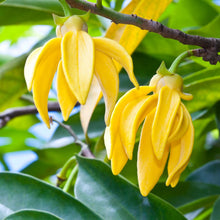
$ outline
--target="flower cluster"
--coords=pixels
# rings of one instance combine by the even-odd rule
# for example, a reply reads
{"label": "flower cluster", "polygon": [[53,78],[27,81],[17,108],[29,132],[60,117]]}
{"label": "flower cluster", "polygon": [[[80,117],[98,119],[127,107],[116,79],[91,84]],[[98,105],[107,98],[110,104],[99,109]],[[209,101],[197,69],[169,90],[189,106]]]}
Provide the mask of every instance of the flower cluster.
{"label": "flower cluster", "polygon": [[[118,72],[113,62],[117,62],[125,68],[133,84],[138,87],[138,84],[133,73],[133,65],[131,57],[121,45],[114,41],[109,39],[100,37],[92,38],[87,32],[87,26],[82,17],[76,16],[67,17],[62,25],[57,25],[57,37],[48,41],[45,45],[34,50],[29,56],[25,64],[24,75],[29,92],[33,88],[33,96],[35,104],[44,122],[50,127],[47,104],[48,96],[54,76],[57,70],[57,94],[62,113],[64,120],[67,120],[71,112],[77,101],[82,105],[89,106],[82,108],[83,114],[82,118],[85,132],[87,129],[89,120],[92,112],[89,108],[91,101],[97,102],[103,94],[106,105],[105,122],[109,123],[110,116],[117,100],[119,87],[119,81]],[[88,95],[91,99],[87,102]]]}
{"label": "flower cluster", "polygon": [[[128,159],[132,159],[133,152],[137,130],[144,120],[142,128],[140,140],[138,148],[138,156],[137,163],[139,187],[142,195],[146,197],[158,181],[163,172],[165,166],[169,155],[168,168],[168,177],[165,185],[177,186],[181,172],[187,167],[192,150],[194,138],[194,131],[191,117],[181,99],[188,100],[192,99],[191,95],[182,92],[183,81],[181,77],[176,74],[162,75],[158,72],[152,79],[149,86],[142,86],[137,89],[135,88],[127,92],[117,103],[110,119],[110,124],[105,131],[105,142],[108,157],[111,161],[112,172],[116,175],[123,169]],[[164,67],[159,68],[164,70]]]}

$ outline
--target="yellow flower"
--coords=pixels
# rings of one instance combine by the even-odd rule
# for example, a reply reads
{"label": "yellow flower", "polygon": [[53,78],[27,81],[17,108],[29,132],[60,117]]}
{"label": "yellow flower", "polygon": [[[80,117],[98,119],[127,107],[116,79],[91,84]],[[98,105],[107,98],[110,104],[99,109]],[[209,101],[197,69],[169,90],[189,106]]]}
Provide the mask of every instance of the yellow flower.
{"label": "yellow flower", "polygon": [[183,79],[178,75],[174,74],[166,75],[156,74],[152,79],[149,86],[142,86],[137,89],[135,88],[127,92],[117,103],[110,119],[110,125],[106,128],[105,135],[105,143],[108,157],[111,161],[112,171],[114,175],[118,175],[125,165],[128,159],[132,160],[132,156],[135,142],[136,133],[140,125],[144,120],[138,150],[138,157],[137,161],[138,179],[140,191],[143,196],[147,196],[158,181],[163,172],[169,154],[168,171],[168,177],[165,185],[175,187],[179,180],[181,174],[188,164],[192,150],[194,138],[194,131],[191,117],[181,99],[188,100],[192,99],[191,95],[182,92]]}
{"label": "yellow flower", "polygon": [[[101,99],[101,94],[94,90],[98,84],[104,96],[106,107],[105,119],[108,125],[109,119],[117,99],[119,87],[119,80],[117,71],[114,62],[116,61],[124,67],[134,85],[139,86],[133,73],[133,64],[130,56],[123,47],[113,40],[99,37],[93,39],[87,32],[87,27],[83,19],[78,16],[70,16],[63,24],[57,26],[57,38],[51,39],[43,46],[34,50],[29,56],[25,64],[24,73],[27,86],[29,91],[33,88],[33,96],[35,104],[44,122],[50,127],[47,104],[48,95],[56,70],[57,72],[57,94],[62,113],[64,120],[67,120],[71,112],[77,101],[84,105],[87,100],[88,94],[93,101],[97,93]],[[84,115],[88,114],[84,110]]]}

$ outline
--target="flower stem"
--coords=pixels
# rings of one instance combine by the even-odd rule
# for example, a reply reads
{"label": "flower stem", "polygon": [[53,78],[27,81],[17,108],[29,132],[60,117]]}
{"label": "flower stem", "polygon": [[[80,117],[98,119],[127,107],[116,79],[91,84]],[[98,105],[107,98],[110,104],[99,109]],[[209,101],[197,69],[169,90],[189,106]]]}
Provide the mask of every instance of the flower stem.
{"label": "flower stem", "polygon": [[75,156],[74,156],[70,158],[64,165],[60,172],[57,176],[57,184],[55,185],[60,186],[61,183],[66,180],[66,174],[69,168],[76,163],[76,159]]}
{"label": "flower stem", "polygon": [[69,125],[66,125],[51,117],[50,118],[51,123],[53,121],[57,122],[60,126],[67,130],[74,139],[74,143],[80,146],[81,146],[81,150],[79,154],[86,157],[91,158],[95,158],[95,157],[90,150],[88,145],[80,140],[72,129]]}
{"label": "flower stem", "polygon": [[72,14],[69,6],[65,0],[59,0],[60,3],[63,9],[65,17],[66,16],[71,16]]}
{"label": "flower stem", "polygon": [[64,192],[68,192],[68,191],[70,188],[74,178],[76,175],[78,171],[78,165],[76,165],[71,172],[69,177],[68,178],[66,183],[63,189]]}
{"label": "flower stem", "polygon": [[201,220],[206,219],[209,215],[210,217],[211,212],[212,214],[213,208],[214,207],[212,207],[208,209],[201,214],[193,220]]}
{"label": "flower stem", "polygon": [[96,0],[96,5],[100,10],[102,7],[102,0]]}
{"label": "flower stem", "polygon": [[187,57],[189,57],[193,55],[193,51],[191,50],[187,50],[189,51],[186,51],[179,55],[173,62],[170,68],[169,69],[170,72],[172,73],[176,73],[178,67],[181,62]]}

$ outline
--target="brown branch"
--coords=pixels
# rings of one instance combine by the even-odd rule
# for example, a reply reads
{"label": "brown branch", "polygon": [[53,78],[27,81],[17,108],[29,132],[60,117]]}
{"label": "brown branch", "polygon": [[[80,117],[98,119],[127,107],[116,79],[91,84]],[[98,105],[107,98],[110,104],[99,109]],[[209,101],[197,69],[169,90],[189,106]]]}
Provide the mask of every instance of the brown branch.
{"label": "brown branch", "polygon": [[193,55],[203,57],[204,61],[208,61],[212,64],[216,64],[219,60],[220,63],[220,55],[217,54],[220,52],[220,38],[208,38],[196,35],[190,35],[176,29],[172,29],[165,26],[158,22],[151,20],[145,19],[133,14],[131,15],[120,13],[106,7],[97,7],[96,4],[83,0],[66,0],[71,7],[86,11],[90,11],[95,14],[100,15],[107,18],[111,20],[115,23],[128,24],[136,26],[144,30],[147,30],[151,32],[157,33],[166,38],[177,40],[183,44],[192,45],[198,46],[204,49],[196,53]]}
{"label": "brown branch", "polygon": [[[26,106],[24,107],[20,107],[7,109],[7,110],[1,113],[0,114],[0,128],[4,127],[9,121],[16,117],[31,114],[35,114],[39,112],[35,106]],[[90,158],[95,158],[88,146],[88,145],[81,141],[75,134],[71,127],[60,122],[54,119],[51,120],[55,121],[60,124],[67,130],[68,130],[70,134],[74,137],[75,141],[75,143],[80,145],[82,147],[81,150],[80,155]],[[49,102],[48,105],[48,111],[54,111],[61,112],[60,107],[58,102]],[[76,106],[80,104],[78,103],[77,103]]]}
{"label": "brown branch", "polygon": [[[12,108],[8,109],[1,113],[0,114],[0,128],[4,127],[9,121],[16,117],[25,115],[30,114],[35,114],[39,112],[35,106],[26,106],[24,107],[20,107]],[[60,108],[58,102],[49,102],[48,105],[48,111],[56,111],[60,112]]]}

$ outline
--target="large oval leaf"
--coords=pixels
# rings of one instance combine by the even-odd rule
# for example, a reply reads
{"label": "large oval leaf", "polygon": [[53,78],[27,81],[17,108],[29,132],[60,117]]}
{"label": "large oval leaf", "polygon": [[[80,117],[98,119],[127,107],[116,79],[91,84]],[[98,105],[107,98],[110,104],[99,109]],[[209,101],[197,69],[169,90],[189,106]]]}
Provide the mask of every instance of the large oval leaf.
{"label": "large oval leaf", "polygon": [[206,164],[200,168],[199,168],[193,172],[187,177],[187,181],[198,182],[199,182],[216,185],[220,186],[220,177],[219,173],[220,167],[220,160],[215,160],[217,161],[211,161],[211,162]]}
{"label": "large oval leaf", "polygon": [[166,202],[162,200],[155,195],[151,194],[147,197],[142,197],[138,189],[133,185],[120,176],[114,176],[111,171],[108,165],[98,160],[94,160],[78,157],[79,168],[79,172],[75,188],[75,193],[76,197],[104,219],[143,219],[147,220],[148,219],[152,220],[157,219],[179,219],[185,219],[178,211]]}
{"label": "large oval leaf", "polygon": [[72,220],[74,215],[74,219],[99,219],[99,217],[78,201],[69,195],[65,193],[61,190],[37,179],[27,175],[6,172],[2,172],[0,175],[0,203],[12,210],[15,211],[23,209],[36,209],[45,211],[50,212],[66,220]]}
{"label": "large oval leaf", "polygon": [[57,217],[58,216],[53,215],[50,213],[37,210],[22,210],[17,212],[16,212],[6,217],[4,220],[63,220]]}

